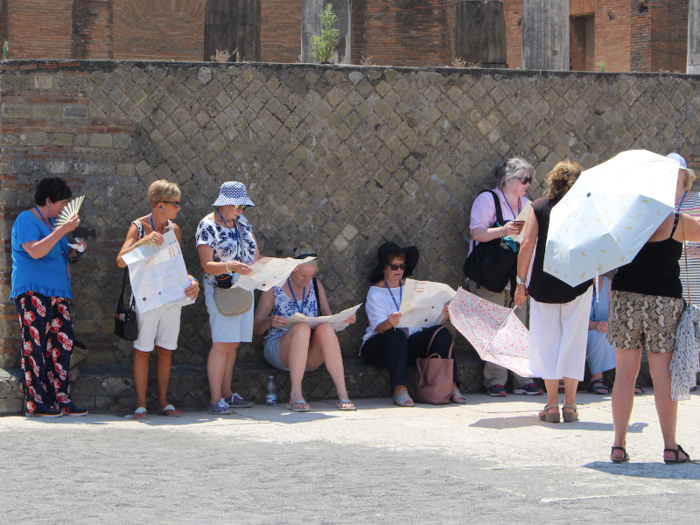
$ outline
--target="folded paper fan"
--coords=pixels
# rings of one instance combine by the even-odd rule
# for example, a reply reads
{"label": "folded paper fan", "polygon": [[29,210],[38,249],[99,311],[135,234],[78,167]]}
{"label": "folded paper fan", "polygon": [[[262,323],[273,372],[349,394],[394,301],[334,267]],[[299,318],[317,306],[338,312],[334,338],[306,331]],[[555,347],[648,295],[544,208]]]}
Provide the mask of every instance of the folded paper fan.
{"label": "folded paper fan", "polygon": [[85,197],[84,196],[80,196],[68,202],[59,215],[54,221],[54,229],[59,227],[71,219],[78,214],[81,206]]}

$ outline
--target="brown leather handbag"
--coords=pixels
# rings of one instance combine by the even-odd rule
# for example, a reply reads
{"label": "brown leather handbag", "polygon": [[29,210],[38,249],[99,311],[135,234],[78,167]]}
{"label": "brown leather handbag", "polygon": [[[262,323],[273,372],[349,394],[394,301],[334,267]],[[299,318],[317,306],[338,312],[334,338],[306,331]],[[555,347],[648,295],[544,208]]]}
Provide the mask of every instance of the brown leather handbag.
{"label": "brown leather handbag", "polygon": [[437,334],[444,328],[452,333],[452,342],[447,358],[443,358],[437,353],[429,354],[426,359],[418,358],[416,362],[417,367],[415,392],[412,397],[416,402],[438,405],[450,404],[453,384],[453,364],[452,353],[455,336],[454,328],[447,326],[442,326],[432,334],[427,353],[428,353]]}

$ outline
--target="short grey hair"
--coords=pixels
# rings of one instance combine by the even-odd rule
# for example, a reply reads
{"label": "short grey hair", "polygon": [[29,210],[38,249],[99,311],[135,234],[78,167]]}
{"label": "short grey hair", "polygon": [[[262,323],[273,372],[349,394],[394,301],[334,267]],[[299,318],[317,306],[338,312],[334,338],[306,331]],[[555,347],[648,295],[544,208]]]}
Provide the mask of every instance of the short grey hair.
{"label": "short grey hair", "polygon": [[498,165],[493,167],[491,174],[493,176],[499,180],[498,187],[504,189],[507,183],[511,180],[525,176],[531,176],[534,182],[535,174],[534,167],[525,159],[521,157],[513,157],[507,161],[504,165]]}

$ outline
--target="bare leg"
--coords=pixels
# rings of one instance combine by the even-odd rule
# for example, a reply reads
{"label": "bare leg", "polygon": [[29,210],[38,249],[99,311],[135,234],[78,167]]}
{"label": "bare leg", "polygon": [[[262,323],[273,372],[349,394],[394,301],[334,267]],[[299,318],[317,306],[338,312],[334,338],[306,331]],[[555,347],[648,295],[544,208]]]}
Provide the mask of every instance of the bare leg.
{"label": "bare leg", "polygon": [[[226,384],[226,377],[228,377],[228,386],[226,390],[230,391],[230,385],[232,377],[233,365],[235,362],[236,350],[239,343],[227,343],[215,342],[212,345],[207,361],[207,367],[208,379],[211,395],[211,404],[217,403],[220,399],[224,397],[224,390],[221,386]],[[229,365],[230,369],[226,370]]]}
{"label": "bare leg", "polygon": [[[559,385],[559,379],[544,379],[545,387],[547,394],[547,405],[552,405],[556,406],[556,410],[558,413],[559,397],[558,389]],[[546,411],[549,413],[555,413],[555,409],[554,407]],[[539,414],[541,418],[544,415],[544,411]]]}
{"label": "bare leg", "polygon": [[222,397],[226,398],[232,396],[231,388],[233,372],[237,355],[237,349],[240,343],[228,343],[228,350],[222,380],[221,389]]}
{"label": "bare leg", "polygon": [[[616,347],[616,375],[612,395],[612,411],[615,434],[614,446],[626,448],[626,436],[634,402],[634,387],[639,371],[642,349],[631,350]],[[624,453],[620,450],[615,450],[611,456],[622,460]]]}
{"label": "bare leg", "polygon": [[323,324],[316,329],[311,339],[311,343],[308,354],[307,366],[311,369],[316,368],[325,362],[328,371],[335,385],[339,399],[348,399],[348,394],[346,388],[343,363],[341,351],[337,336],[331,326],[327,324]]}
{"label": "bare leg", "polygon": [[145,409],[147,402],[147,388],[149,369],[149,364],[150,352],[145,352],[135,349],[134,348],[133,363],[133,374],[136,393],[136,404],[137,408],[144,407]]}
{"label": "bare leg", "polygon": [[290,372],[291,387],[290,394],[291,402],[303,400],[302,382],[307,364],[311,334],[309,326],[303,323],[294,326],[286,333],[281,337],[279,345],[281,362]]}
{"label": "bare leg", "polygon": [[156,370],[157,394],[158,402],[158,406],[162,408],[168,405],[167,397],[172,365],[172,351],[161,347],[156,346],[157,357]]}
{"label": "bare leg", "polygon": [[[664,442],[664,448],[669,449],[676,450],[678,445],[676,441],[676,430],[678,402],[671,399],[671,376],[669,368],[673,352],[667,352],[658,354],[648,353],[649,367],[653,382],[654,390],[655,404]],[[664,452],[664,459],[676,459],[675,453],[669,452]],[[686,455],[681,452],[678,457],[679,461],[685,459]]]}
{"label": "bare leg", "polygon": [[[575,405],[576,403],[576,396],[578,385],[578,380],[570,378],[564,377],[565,391],[565,397],[564,404]],[[573,413],[575,412],[575,410],[567,407],[562,409],[562,412]],[[557,383],[557,389],[558,387],[558,381]]]}

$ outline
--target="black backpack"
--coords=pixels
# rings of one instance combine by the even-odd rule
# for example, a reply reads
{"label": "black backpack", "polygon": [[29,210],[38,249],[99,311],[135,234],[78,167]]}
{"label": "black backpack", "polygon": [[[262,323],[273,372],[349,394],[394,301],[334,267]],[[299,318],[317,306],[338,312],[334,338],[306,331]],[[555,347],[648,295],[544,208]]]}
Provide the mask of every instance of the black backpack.
{"label": "black backpack", "polygon": [[[479,242],[468,256],[464,264],[463,271],[466,276],[476,283],[477,287],[483,287],[493,292],[502,293],[509,281],[511,285],[511,296],[514,292],[518,251],[514,252],[502,238],[497,238],[487,242]],[[492,194],[496,208],[497,222],[491,227],[504,225],[501,206],[497,194],[490,190],[485,190],[479,194],[488,192]]]}

